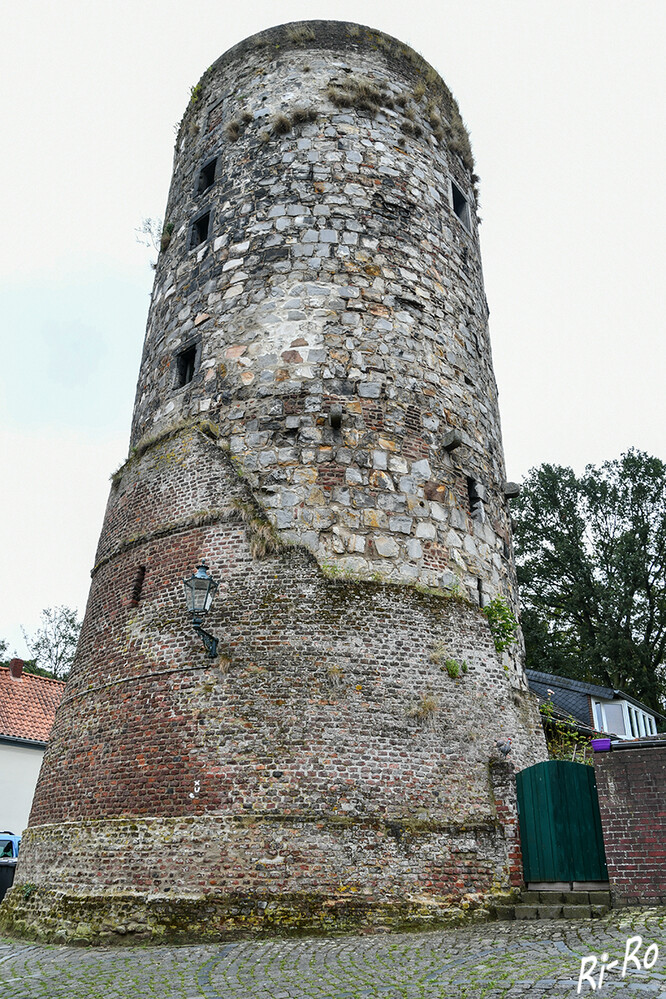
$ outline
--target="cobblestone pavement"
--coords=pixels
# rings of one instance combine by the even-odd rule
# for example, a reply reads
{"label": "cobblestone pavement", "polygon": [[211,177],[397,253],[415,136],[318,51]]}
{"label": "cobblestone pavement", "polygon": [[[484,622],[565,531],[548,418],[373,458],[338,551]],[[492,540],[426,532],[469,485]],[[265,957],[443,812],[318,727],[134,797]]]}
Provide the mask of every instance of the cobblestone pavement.
{"label": "cobblestone pavement", "polygon": [[[461,929],[402,934],[354,935],[326,938],[256,940],[214,945],[167,947],[82,948],[30,945],[0,939],[0,999],[236,999],[425,999],[511,999],[524,996],[566,998],[576,996],[582,958],[595,955],[598,962],[582,985],[580,995],[666,999],[666,909],[617,911],[602,919],[579,922],[545,921],[494,922]],[[641,937],[631,945],[642,968],[630,961],[624,978],[621,973],[628,939]],[[599,984],[600,962],[607,964],[617,958],[618,967],[606,970]]]}

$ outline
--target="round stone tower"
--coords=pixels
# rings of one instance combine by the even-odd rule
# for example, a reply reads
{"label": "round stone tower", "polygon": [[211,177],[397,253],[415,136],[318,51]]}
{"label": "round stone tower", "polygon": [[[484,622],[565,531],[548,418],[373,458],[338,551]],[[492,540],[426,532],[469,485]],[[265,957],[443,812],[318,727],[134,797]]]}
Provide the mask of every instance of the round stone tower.
{"label": "round stone tower", "polygon": [[[419,55],[393,38],[359,25],[321,21],[286,25],[252,36],[223,55],[195,86],[180,128],[138,384],[129,457],[113,478],[80,644],[43,766],[14,887],[1,909],[3,927],[51,939],[110,939],[114,934],[183,939],[259,930],[331,929],[372,922],[395,925],[452,917],[485,906],[494,892],[520,880],[511,765],[496,758],[495,740],[511,736],[516,769],[546,757],[541,728],[523,676],[519,641],[511,641],[511,611],[517,612],[506,484],[477,231],[476,182],[467,132],[447,85]],[[216,657],[209,657],[186,612],[182,582],[204,559],[220,587],[205,627],[220,640]]]}

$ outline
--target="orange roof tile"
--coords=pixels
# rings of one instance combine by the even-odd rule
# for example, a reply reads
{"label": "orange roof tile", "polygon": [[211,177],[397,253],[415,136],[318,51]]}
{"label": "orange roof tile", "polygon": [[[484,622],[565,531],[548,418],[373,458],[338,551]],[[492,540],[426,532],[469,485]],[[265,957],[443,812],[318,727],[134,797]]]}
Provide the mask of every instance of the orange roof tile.
{"label": "orange roof tile", "polygon": [[10,668],[0,666],[0,736],[47,743],[55,714],[63,694],[65,682],[23,672],[19,677],[13,676]]}

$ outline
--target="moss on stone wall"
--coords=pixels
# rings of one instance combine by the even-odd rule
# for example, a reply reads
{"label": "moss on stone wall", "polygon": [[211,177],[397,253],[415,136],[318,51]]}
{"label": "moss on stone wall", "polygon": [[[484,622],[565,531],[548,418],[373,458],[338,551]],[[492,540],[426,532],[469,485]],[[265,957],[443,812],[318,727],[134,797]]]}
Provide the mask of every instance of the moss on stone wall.
{"label": "moss on stone wall", "polygon": [[220,941],[253,936],[293,936],[342,933],[360,930],[418,930],[480,922],[489,918],[492,907],[505,899],[506,893],[476,894],[461,898],[431,897],[427,900],[374,899],[365,897],[356,889],[341,885],[340,897],[332,898],[319,893],[253,894],[204,895],[173,900],[165,896],[154,897],[127,893],[80,896],[43,889],[34,890],[28,899],[18,887],[9,890],[0,912],[0,931],[23,939],[52,943],[124,945],[142,942],[154,944]]}

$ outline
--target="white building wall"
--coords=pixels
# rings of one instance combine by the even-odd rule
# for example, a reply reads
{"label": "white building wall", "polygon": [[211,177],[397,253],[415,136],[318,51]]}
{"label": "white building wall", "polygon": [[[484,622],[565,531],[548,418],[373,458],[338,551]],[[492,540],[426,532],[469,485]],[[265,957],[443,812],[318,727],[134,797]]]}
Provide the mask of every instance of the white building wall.
{"label": "white building wall", "polygon": [[27,825],[33,797],[45,749],[17,744],[0,742],[0,830],[7,830],[19,836]]}

